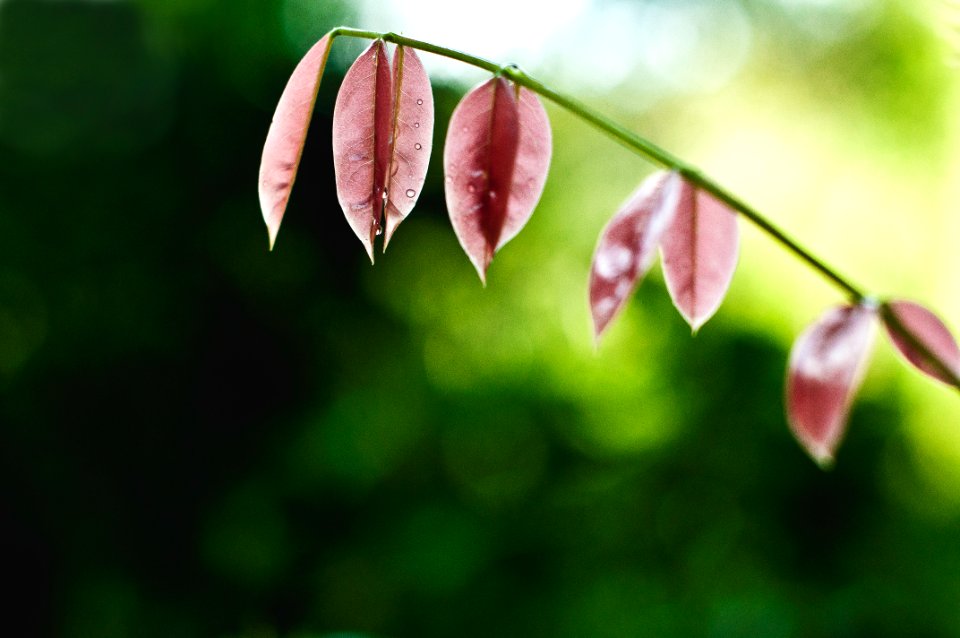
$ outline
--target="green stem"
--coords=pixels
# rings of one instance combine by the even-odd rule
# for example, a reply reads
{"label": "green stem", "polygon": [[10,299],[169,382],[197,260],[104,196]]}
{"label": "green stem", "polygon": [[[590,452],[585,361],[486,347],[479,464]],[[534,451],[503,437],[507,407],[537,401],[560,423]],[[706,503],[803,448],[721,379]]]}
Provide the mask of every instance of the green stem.
{"label": "green stem", "polygon": [[[845,293],[851,303],[863,303],[868,297],[861,289],[822,260],[803,247],[755,209],[692,166],[667,151],[581,103],[546,86],[514,65],[503,66],[482,58],[430,43],[389,32],[385,33],[339,26],[330,33],[331,41],[340,36],[382,40],[456,60],[492,73],[502,75],[551,101],[589,123],[633,151],[669,169],[677,171],[689,182],[709,193],[746,218],[774,240],[822,275]],[[892,329],[906,338],[922,355],[930,360],[936,369],[947,376],[956,388],[960,390],[960,379],[940,360],[925,347],[915,335],[911,334],[884,304],[880,306],[882,315]]]}
{"label": "green stem", "polygon": [[690,182],[713,195],[748,219],[763,231],[844,291],[853,303],[861,302],[866,295],[856,286],[820,259],[801,246],[757,211],[695,168],[674,155],[579,102],[551,89],[513,65],[502,66],[485,59],[441,46],[395,34],[341,27],[331,31],[331,39],[341,35],[369,39],[378,39],[457,60],[493,73],[498,73],[546,98],[591,124],[627,147],[665,167],[679,172]]}
{"label": "green stem", "polygon": [[866,296],[859,288],[800,245],[753,208],[690,165],[667,151],[576,101],[554,91],[513,67],[504,71],[504,75],[534,91],[582,118],[629,147],[668,168],[679,171],[689,182],[710,193],[749,220],[755,225],[843,290],[854,304],[862,301]]}

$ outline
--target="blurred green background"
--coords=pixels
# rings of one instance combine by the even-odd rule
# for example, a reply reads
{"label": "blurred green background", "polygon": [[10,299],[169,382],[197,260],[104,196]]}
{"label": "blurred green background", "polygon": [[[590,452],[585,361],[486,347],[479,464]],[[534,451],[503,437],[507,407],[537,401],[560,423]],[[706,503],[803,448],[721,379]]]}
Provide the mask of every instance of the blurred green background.
{"label": "blurred green background", "polygon": [[57,1],[0,0],[0,486],[0,524],[6,534],[4,635],[84,637],[657,636],[960,636],[960,403],[954,393],[906,369],[880,340],[834,471],[818,471],[787,432],[782,403],[784,367],[793,336],[840,298],[827,284],[745,225],[740,267],[726,304],[695,339],[671,307],[656,269],[595,353],[586,301],[587,272],[596,237],[609,216],[653,167],[551,106],[555,152],[545,194],[529,225],[497,256],[483,290],[445,218],[440,160],[446,121],[459,98],[482,73],[429,58],[439,121],[430,174],[418,206],[374,268],[346,224],[333,191],[329,122],[340,77],[364,43],[339,39],[323,82],[297,185],[275,251],[269,254],[255,190],[260,153],[275,103],[295,62],[320,35],[338,24],[397,31],[518,64],[706,169],[859,283],[929,303],[956,329],[960,320],[960,139],[955,4],[938,0],[823,0],[486,2],[469,17],[458,3],[227,0]]}

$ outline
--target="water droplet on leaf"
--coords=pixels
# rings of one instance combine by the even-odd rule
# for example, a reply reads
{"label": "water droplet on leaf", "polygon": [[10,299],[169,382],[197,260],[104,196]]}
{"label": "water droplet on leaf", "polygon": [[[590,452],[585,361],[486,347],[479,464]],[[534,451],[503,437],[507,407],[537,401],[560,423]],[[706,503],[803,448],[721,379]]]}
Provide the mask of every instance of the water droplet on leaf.
{"label": "water droplet on leaf", "polygon": [[422,149],[422,145],[420,143],[416,143],[415,145],[415,149],[417,150],[421,150]]}
{"label": "water droplet on leaf", "polygon": [[419,99],[416,101],[417,105],[421,105],[423,104],[423,100],[421,99]]}
{"label": "water droplet on leaf", "polygon": [[405,193],[407,196],[411,198],[415,196],[416,193],[415,190],[411,189],[407,189]]}

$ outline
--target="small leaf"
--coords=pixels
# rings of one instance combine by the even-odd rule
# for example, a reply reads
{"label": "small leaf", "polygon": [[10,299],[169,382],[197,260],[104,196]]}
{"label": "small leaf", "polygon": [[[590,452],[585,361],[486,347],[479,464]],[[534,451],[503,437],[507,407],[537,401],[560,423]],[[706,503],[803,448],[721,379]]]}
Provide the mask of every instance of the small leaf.
{"label": "small leaf", "polygon": [[529,219],[544,187],[551,154],[551,133],[546,112],[537,97],[527,89],[512,85],[502,78],[494,78],[475,88],[465,96],[452,114],[444,151],[444,168],[446,184],[446,201],[452,224],[459,241],[484,282],[487,269],[495,253],[519,232]]}
{"label": "small leaf", "polygon": [[786,400],[789,423],[796,438],[815,461],[823,467],[832,464],[835,452],[844,434],[850,405],[862,379],[872,339],[875,310],[871,307],[859,305],[832,308],[797,338],[790,355],[787,380]]}
{"label": "small leaf", "polygon": [[385,189],[389,166],[392,129],[391,120],[393,114],[392,83],[389,59],[383,41],[377,40],[352,64],[344,78],[336,100],[333,118],[332,142],[338,199],[349,224],[364,245],[372,263],[374,238],[381,233],[381,220],[386,194]]}
{"label": "small leaf", "polygon": [[[887,332],[894,345],[905,358],[918,369],[928,375],[950,385],[958,386],[960,375],[960,348],[949,330],[937,316],[921,305],[906,300],[895,300],[884,305],[881,315]],[[900,333],[892,321],[898,321],[927,352],[923,352],[911,340]],[[943,365],[939,366],[928,355],[936,357]]]}
{"label": "small leaf", "polygon": [[384,252],[397,226],[410,213],[419,197],[425,180],[432,148],[432,138],[434,122],[434,106],[431,87],[429,78],[414,50],[398,46],[395,53],[393,69],[394,104],[391,164],[387,179],[385,217]]}
{"label": "small leaf", "polygon": [[661,235],[673,220],[682,187],[682,180],[678,173],[660,171],[649,176],[609,222],[602,232],[592,261],[589,291],[595,338],[599,338],[622,309],[625,303],[651,266]]}
{"label": "small leaf", "polygon": [[280,98],[264,145],[258,181],[261,210],[268,229],[270,247],[272,251],[296,175],[320,83],[331,45],[329,33],[314,45],[301,60],[291,75]]}
{"label": "small leaf", "polygon": [[674,304],[695,332],[717,311],[728,289],[738,260],[739,236],[736,214],[724,204],[708,193],[684,181],[676,214],[671,225],[665,232],[661,243],[662,265],[666,285]]}

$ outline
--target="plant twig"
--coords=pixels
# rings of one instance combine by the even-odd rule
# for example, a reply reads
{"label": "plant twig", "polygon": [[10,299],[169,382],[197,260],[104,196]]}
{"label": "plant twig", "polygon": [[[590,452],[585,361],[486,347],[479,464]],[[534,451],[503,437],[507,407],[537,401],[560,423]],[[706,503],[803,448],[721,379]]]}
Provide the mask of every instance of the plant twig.
{"label": "plant twig", "polygon": [[[384,33],[347,27],[339,27],[330,32],[331,42],[339,36],[381,40],[416,49],[458,61],[508,78],[515,83],[536,93],[584,120],[633,151],[666,168],[678,171],[688,182],[709,193],[746,218],[762,231],[841,290],[852,304],[865,302],[869,297],[862,289],[789,236],[758,211],[696,168],[671,153],[576,100],[550,88],[526,73],[514,64],[500,65],[485,59],[452,49],[390,32]],[[960,378],[942,361],[929,350],[895,315],[886,304],[881,304],[880,312],[888,326],[906,340],[960,391]]]}

